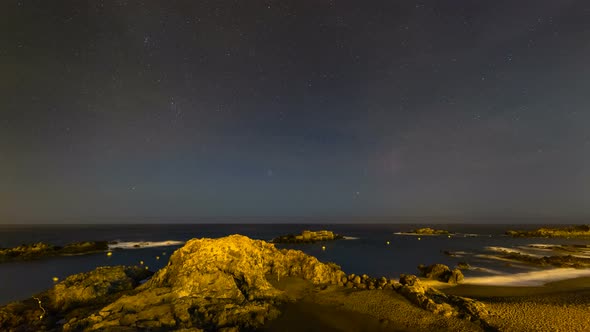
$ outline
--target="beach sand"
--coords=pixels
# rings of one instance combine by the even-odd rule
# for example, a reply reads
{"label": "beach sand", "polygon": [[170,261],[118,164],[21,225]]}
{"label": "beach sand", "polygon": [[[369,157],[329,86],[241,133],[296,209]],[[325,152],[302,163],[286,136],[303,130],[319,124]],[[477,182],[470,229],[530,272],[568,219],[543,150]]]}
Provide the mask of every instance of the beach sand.
{"label": "beach sand", "polygon": [[281,331],[373,331],[377,332],[384,331],[482,331],[479,326],[469,322],[455,318],[445,318],[421,309],[415,306],[393,290],[362,290],[352,289],[336,286],[330,286],[322,290],[315,289],[309,282],[296,278],[282,278],[279,283],[275,280],[269,280],[276,287],[285,291],[288,295],[297,300],[282,307],[282,316],[268,323],[263,330],[268,332]]}
{"label": "beach sand", "polygon": [[[267,324],[263,331],[430,331],[482,331],[481,327],[473,323],[455,318],[445,318],[420,309],[392,290],[359,290],[333,286],[321,290],[315,289],[307,282],[294,278],[286,278],[279,281],[271,280],[275,287],[285,290],[287,294],[298,301],[283,306],[281,316]],[[492,315],[488,319],[488,323],[502,331],[590,331],[590,278],[579,278],[549,283],[545,286],[533,287],[517,287],[466,285],[451,287],[445,284],[431,283],[435,288],[438,284],[443,292],[477,299],[485,303]]]}
{"label": "beach sand", "polygon": [[493,316],[488,319],[489,323],[503,331],[590,331],[590,277],[551,282],[543,286],[533,287],[520,287],[469,285],[462,285],[442,290],[446,293],[474,298],[486,304]]}

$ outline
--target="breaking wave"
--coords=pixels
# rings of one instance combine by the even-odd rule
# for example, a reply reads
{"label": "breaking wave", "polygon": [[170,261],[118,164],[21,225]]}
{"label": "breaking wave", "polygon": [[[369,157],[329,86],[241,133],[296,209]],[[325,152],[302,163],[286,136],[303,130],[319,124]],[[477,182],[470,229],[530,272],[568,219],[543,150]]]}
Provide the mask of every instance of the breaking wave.
{"label": "breaking wave", "polygon": [[126,242],[119,242],[108,244],[109,250],[118,249],[138,249],[156,247],[160,247],[173,246],[182,245],[186,242],[182,241],[169,240],[165,241],[156,241]]}

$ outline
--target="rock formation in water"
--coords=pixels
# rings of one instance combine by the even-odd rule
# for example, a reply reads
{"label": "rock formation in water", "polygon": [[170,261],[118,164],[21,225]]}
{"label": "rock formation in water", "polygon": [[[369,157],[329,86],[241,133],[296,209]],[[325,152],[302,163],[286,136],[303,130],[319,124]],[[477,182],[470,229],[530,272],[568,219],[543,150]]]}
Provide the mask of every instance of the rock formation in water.
{"label": "rock formation in water", "polygon": [[450,234],[449,231],[445,230],[439,230],[427,227],[425,228],[419,228],[411,231],[410,233],[412,233],[422,235],[448,235]]}
{"label": "rock formation in water", "polygon": [[421,264],[418,267],[418,269],[421,273],[423,277],[448,283],[452,284],[456,284],[460,282],[464,279],[464,275],[459,268],[451,270],[447,265],[441,264],[435,264],[427,266]]}
{"label": "rock formation in water", "polygon": [[515,237],[573,237],[590,238],[590,225],[577,225],[573,226],[554,228],[542,228],[535,230],[531,231],[517,230],[510,230],[506,232],[506,234]]}
{"label": "rock formation in water", "polygon": [[322,241],[330,241],[339,239],[343,239],[343,236],[336,234],[331,231],[326,230],[314,231],[305,230],[300,234],[292,234],[280,236],[272,240],[271,242],[276,243],[312,243]]}
{"label": "rock formation in water", "polygon": [[104,251],[108,249],[108,241],[87,241],[85,242],[76,242],[68,244],[62,247],[60,246],[55,246],[41,242],[33,244],[19,246],[11,248],[0,248],[0,262],[6,262],[22,260],[30,260],[56,256],[75,255],[95,253]]}

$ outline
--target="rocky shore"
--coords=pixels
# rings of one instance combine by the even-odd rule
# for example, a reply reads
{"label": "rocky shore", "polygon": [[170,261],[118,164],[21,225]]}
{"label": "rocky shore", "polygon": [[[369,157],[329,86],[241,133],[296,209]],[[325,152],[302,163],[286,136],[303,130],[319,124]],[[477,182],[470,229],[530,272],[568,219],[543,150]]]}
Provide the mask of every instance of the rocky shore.
{"label": "rocky shore", "polygon": [[0,263],[13,261],[26,260],[31,260],[57,256],[76,255],[96,253],[108,250],[108,241],[87,241],[85,242],[76,242],[68,244],[62,247],[60,246],[55,246],[42,242],[27,245],[23,245],[11,248],[0,248]]}
{"label": "rocky shore", "polygon": [[590,238],[590,225],[577,225],[573,226],[554,228],[540,228],[536,230],[531,231],[517,230],[510,230],[506,232],[506,235],[517,237],[563,237]]}
{"label": "rocky shore", "polygon": [[[306,300],[312,294],[330,289],[337,294],[351,290],[362,292],[389,292],[390,296],[402,296],[410,301],[404,305],[420,307],[435,315],[463,320],[473,325],[473,330],[492,329],[486,324],[487,310],[476,301],[456,296],[447,296],[423,284],[414,276],[402,276],[399,281],[362,275],[346,275],[336,264],[319,262],[316,258],[295,250],[278,249],[272,244],[238,235],[217,239],[192,239],[172,255],[168,264],[147,280],[151,273],[139,267],[117,267],[99,268],[91,272],[72,276],[57,284],[53,288],[30,299],[0,307],[0,330],[11,331],[133,331],[140,330],[231,331],[254,330],[262,328],[281,316],[285,304]],[[295,292],[289,286],[279,287],[280,282],[299,280],[310,285],[306,292]]]}
{"label": "rocky shore", "polygon": [[313,243],[323,241],[329,241],[341,239],[345,238],[341,235],[336,234],[331,231],[326,230],[314,231],[305,230],[300,234],[291,234],[280,236],[276,238],[271,241],[273,243]]}

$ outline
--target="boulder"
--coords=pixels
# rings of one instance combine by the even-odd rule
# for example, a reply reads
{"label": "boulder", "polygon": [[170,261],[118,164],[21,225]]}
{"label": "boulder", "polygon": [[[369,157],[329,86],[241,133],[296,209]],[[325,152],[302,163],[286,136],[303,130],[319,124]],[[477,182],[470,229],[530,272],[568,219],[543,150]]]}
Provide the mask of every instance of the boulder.
{"label": "boulder", "polygon": [[451,270],[449,267],[443,264],[435,264],[427,266],[421,264],[417,267],[423,277],[431,279],[455,284],[463,280],[463,276],[462,272],[458,269]]}
{"label": "boulder", "polygon": [[450,274],[446,282],[450,284],[457,284],[463,281],[464,277],[464,276],[460,269],[452,269]]}

